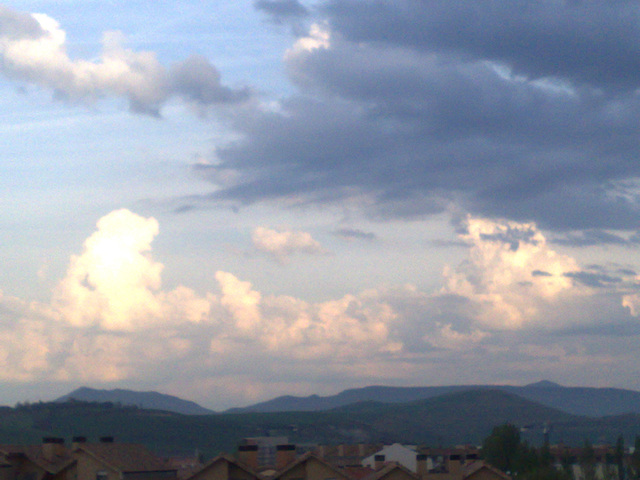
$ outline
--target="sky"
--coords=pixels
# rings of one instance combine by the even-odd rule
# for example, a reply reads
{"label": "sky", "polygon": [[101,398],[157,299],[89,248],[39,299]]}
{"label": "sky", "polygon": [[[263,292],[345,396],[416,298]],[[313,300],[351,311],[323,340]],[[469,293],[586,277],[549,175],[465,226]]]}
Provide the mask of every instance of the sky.
{"label": "sky", "polygon": [[547,379],[565,385],[640,388],[640,1],[536,0],[183,0],[18,0],[0,3],[0,395],[0,404],[53,399],[81,386],[161,391],[219,410],[286,395],[335,394],[344,389],[373,385],[525,384]]}

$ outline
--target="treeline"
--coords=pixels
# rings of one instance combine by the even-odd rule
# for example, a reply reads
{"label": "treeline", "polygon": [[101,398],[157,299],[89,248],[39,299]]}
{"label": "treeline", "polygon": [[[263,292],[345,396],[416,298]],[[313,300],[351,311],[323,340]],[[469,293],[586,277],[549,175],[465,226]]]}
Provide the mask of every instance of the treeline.
{"label": "treeline", "polygon": [[[572,480],[574,476],[573,467],[578,464],[585,480],[593,480],[600,478],[607,480],[640,480],[640,436],[636,434],[633,452],[627,455],[623,437],[619,436],[614,448],[609,448],[603,458],[597,458],[595,448],[587,439],[580,448],[557,448],[554,454],[547,440],[540,448],[530,445],[521,439],[520,430],[512,424],[504,424],[493,429],[491,434],[482,442],[482,456],[487,462],[517,478],[527,480]],[[597,473],[598,463],[603,464],[604,471]]]}

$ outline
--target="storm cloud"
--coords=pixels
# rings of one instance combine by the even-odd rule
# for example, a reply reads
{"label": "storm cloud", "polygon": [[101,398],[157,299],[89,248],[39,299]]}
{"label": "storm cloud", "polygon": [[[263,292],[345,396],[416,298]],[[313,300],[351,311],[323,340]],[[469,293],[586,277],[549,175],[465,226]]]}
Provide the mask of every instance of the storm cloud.
{"label": "storm cloud", "polygon": [[536,221],[542,228],[559,231],[633,228],[640,210],[638,202],[640,99],[637,95],[640,48],[637,41],[640,25],[639,2],[473,1],[346,1],[324,2],[304,37],[298,38],[285,56],[289,76],[299,92],[279,102],[279,109],[239,111],[231,121],[241,140],[217,147],[215,166],[203,174],[215,183],[217,171],[234,172],[239,180],[211,196],[243,204],[286,199],[288,203],[327,205],[349,203],[374,218],[415,218],[442,212],[454,206],[477,215]]}

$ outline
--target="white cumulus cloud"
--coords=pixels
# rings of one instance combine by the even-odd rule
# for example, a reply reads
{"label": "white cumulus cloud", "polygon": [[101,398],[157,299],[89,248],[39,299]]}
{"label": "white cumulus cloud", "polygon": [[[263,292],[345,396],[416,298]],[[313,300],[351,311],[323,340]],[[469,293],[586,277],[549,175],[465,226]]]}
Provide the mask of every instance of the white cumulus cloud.
{"label": "white cumulus cloud", "polygon": [[202,106],[240,101],[250,96],[247,89],[233,90],[222,85],[217,69],[201,56],[193,56],[169,69],[161,65],[153,52],[137,52],[124,47],[125,37],[121,32],[106,32],[103,36],[103,49],[98,61],[74,60],[66,52],[66,33],[56,20],[46,15],[16,12],[5,7],[0,7],[0,72],[11,78],[51,89],[60,97],[78,101],[93,101],[99,97],[114,96],[128,99],[131,111],[154,114],[158,114],[163,103],[172,96],[178,96],[192,103]]}
{"label": "white cumulus cloud", "polygon": [[296,253],[317,254],[323,252],[321,244],[317,241],[307,232],[290,230],[276,230],[264,227],[256,227],[252,234],[252,240],[255,248],[260,251],[271,255],[280,262],[284,262],[287,258]]}
{"label": "white cumulus cloud", "polygon": [[167,293],[160,291],[162,265],[150,258],[151,242],[158,233],[158,223],[154,218],[145,219],[123,208],[110,213],[97,223],[98,230],[85,241],[83,253],[79,256],[73,256],[66,275],[55,290],[53,304],[64,320],[77,327],[98,326],[106,330],[119,330],[130,331],[153,326],[180,318],[190,321],[196,321],[208,314],[209,304],[184,286]]}
{"label": "white cumulus cloud", "polygon": [[[413,286],[378,288],[313,303],[287,295],[267,295],[230,272],[216,271],[217,289],[202,296],[183,285],[170,290],[162,289],[162,264],[152,258],[152,243],[159,231],[158,222],[123,209],[109,213],[98,221],[96,231],[86,239],[82,252],[72,257],[66,274],[55,289],[51,303],[29,302],[0,293],[0,380],[13,382],[49,381],[115,384],[140,380],[166,382],[197,390],[208,384],[215,388],[241,376],[243,383],[259,385],[261,392],[300,387],[301,377],[310,388],[328,376],[347,385],[355,379],[376,383],[401,379],[418,383],[430,371],[433,379],[445,372],[467,372],[459,380],[475,381],[479,364],[501,370],[506,362],[518,361],[522,368],[538,360],[543,368],[556,369],[558,359],[582,366],[589,353],[574,336],[569,343],[557,336],[549,343],[543,333],[568,325],[598,327],[596,312],[606,312],[607,318],[631,318],[619,302],[623,294],[599,296],[567,274],[581,271],[572,258],[553,251],[535,225],[470,218],[463,238],[470,246],[469,260],[445,272],[445,285],[440,292],[425,292]],[[180,370],[181,377],[167,379],[167,372]],[[611,355],[601,355],[598,362],[611,362]],[[235,395],[251,395],[244,386]],[[543,327],[534,335],[528,325]],[[527,365],[520,357],[527,354]]]}
{"label": "white cumulus cloud", "polygon": [[468,217],[467,222],[467,232],[460,238],[470,245],[469,258],[455,269],[447,268],[445,272],[446,283],[442,292],[455,294],[468,298],[484,306],[479,318],[486,326],[496,328],[517,328],[536,318],[539,302],[550,302],[564,293],[577,291],[567,274],[580,270],[577,262],[571,257],[557,253],[548,245],[544,236],[533,223],[510,222]]}

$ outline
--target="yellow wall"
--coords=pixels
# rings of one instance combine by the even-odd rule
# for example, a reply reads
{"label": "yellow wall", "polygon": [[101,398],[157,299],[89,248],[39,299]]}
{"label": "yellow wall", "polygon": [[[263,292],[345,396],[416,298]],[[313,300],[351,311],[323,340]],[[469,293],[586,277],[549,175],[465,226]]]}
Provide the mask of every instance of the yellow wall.
{"label": "yellow wall", "polygon": [[81,451],[77,453],[77,480],[96,480],[96,476],[98,472],[107,472],[107,480],[119,480],[119,475],[117,471],[111,469],[84,452]]}

